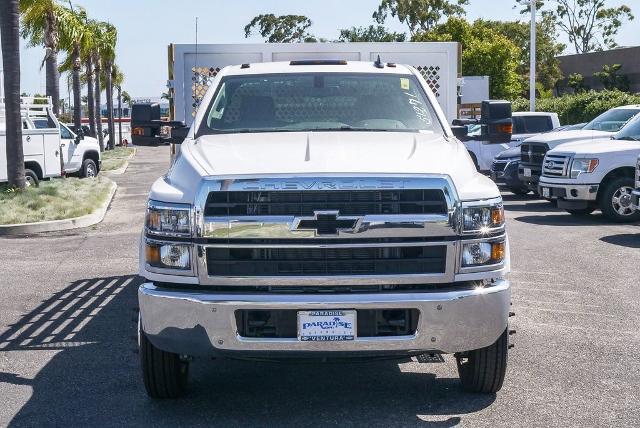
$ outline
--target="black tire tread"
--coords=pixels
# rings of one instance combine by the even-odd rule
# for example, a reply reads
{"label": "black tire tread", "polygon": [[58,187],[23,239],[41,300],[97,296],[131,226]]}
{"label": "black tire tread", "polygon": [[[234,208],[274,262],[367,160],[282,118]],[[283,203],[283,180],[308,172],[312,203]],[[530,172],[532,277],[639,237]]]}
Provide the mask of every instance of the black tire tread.
{"label": "black tire tread", "polygon": [[149,396],[156,399],[177,398],[183,395],[185,391],[186,381],[186,373],[182,372],[182,367],[188,363],[181,361],[178,355],[173,353],[163,351],[155,347],[146,337],[142,331],[140,333],[140,354],[142,369],[143,379],[146,391]]}
{"label": "black tire tread", "polygon": [[464,365],[458,364],[458,368],[462,384],[464,389],[469,392],[480,393],[494,393],[499,391],[502,387],[506,372],[507,360],[508,338],[508,333],[506,329],[495,343],[485,348],[470,351],[467,356],[468,360]]}

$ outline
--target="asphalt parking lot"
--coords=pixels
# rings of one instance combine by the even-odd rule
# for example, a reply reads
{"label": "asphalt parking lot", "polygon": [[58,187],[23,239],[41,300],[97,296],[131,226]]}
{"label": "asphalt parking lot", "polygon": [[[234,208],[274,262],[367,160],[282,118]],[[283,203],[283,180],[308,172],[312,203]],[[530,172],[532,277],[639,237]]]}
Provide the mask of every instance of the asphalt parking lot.
{"label": "asphalt parking lot", "polygon": [[337,364],[195,361],[188,395],[181,400],[154,402],[146,397],[139,372],[136,338],[138,242],[148,187],[168,166],[167,148],[141,148],[124,175],[115,178],[120,188],[103,223],[87,229],[22,238],[0,238],[0,426],[104,426],[127,425],[180,426],[184,425],[223,426],[364,426],[637,426],[640,415],[637,390],[640,383],[640,305],[638,271],[640,264],[640,225],[607,224],[598,214],[585,218],[575,218],[536,198],[504,194],[512,259],[513,303],[517,333],[503,390],[494,396],[479,396],[461,392],[453,358],[445,356],[445,363],[385,362]]}

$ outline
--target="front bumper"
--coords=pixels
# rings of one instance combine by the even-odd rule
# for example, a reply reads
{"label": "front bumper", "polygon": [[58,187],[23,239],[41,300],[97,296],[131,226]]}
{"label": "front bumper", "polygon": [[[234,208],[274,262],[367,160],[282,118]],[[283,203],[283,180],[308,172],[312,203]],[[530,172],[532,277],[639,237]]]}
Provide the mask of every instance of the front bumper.
{"label": "front bumper", "polygon": [[599,187],[599,184],[593,184],[553,183],[545,181],[544,178],[539,182],[540,193],[544,198],[572,201],[596,201]]}
{"label": "front bumper", "polygon": [[[227,353],[247,355],[289,353],[301,355],[338,354],[387,354],[433,352],[453,353],[482,348],[494,343],[506,328],[510,303],[510,283],[503,279],[497,279],[481,288],[448,291],[359,294],[282,294],[268,293],[260,294],[230,293],[222,294],[161,288],[149,283],[144,284],[138,289],[142,331],[157,348],[170,352],[196,356],[214,356]],[[401,308],[418,309],[419,317],[416,333],[409,336],[363,337],[351,341],[331,342],[303,342],[293,338],[248,338],[239,336],[235,314],[236,310],[278,309],[299,310],[362,309],[397,309]]]}

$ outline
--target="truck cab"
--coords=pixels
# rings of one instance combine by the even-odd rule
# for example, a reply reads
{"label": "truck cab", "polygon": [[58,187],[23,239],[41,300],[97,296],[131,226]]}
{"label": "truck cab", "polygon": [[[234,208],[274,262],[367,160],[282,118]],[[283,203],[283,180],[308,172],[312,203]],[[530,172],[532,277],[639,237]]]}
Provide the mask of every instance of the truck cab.
{"label": "truck cab", "polygon": [[[59,177],[63,175],[60,133],[60,125],[52,110],[51,98],[41,98],[23,97],[21,101],[22,132],[25,173],[28,185],[38,185],[41,180]],[[4,100],[0,98],[0,182],[6,182],[8,177],[7,172],[6,143],[4,112]]]}
{"label": "truck cab", "polygon": [[[143,379],[149,396],[162,399],[183,394],[191,357],[216,357],[217,364],[224,364],[226,358],[269,359],[407,358],[419,354],[454,354],[464,389],[480,393],[494,393],[501,388],[506,371],[510,286],[505,276],[511,268],[501,195],[495,184],[477,171],[464,145],[456,139],[432,91],[416,68],[402,65],[338,60],[293,61],[227,66],[216,75],[186,136],[173,129],[169,141],[182,147],[168,173],[152,184],[140,246],[140,274],[146,281],[139,287],[139,342]],[[486,138],[494,142],[510,139],[510,104],[486,102]]]}
{"label": "truck cab", "polygon": [[557,113],[537,112],[514,112],[512,117],[513,125],[513,134],[510,142],[501,144],[491,144],[472,138],[478,135],[480,131],[479,127],[474,126],[469,135],[471,139],[464,142],[466,147],[477,166],[478,170],[485,172],[490,171],[494,158],[502,152],[510,148],[517,146],[525,139],[538,134],[548,132],[560,126],[560,122]]}
{"label": "truck cab", "polygon": [[582,129],[570,131],[552,132],[535,136],[524,140],[520,147],[522,152],[518,169],[518,176],[528,189],[538,193],[538,183],[542,173],[544,157],[548,151],[564,143],[583,141],[591,141],[602,138],[608,138],[625,126],[628,122],[640,112],[640,105],[630,105],[613,108],[603,113],[585,125]]}
{"label": "truck cab", "polygon": [[607,138],[563,144],[547,152],[543,164],[543,173],[539,184],[543,197],[557,200],[558,206],[575,215],[587,215],[597,209],[601,210],[606,219],[616,222],[631,222],[640,220],[640,213],[633,208],[633,194],[635,183],[637,159],[640,154],[640,116],[636,116],[618,132]]}

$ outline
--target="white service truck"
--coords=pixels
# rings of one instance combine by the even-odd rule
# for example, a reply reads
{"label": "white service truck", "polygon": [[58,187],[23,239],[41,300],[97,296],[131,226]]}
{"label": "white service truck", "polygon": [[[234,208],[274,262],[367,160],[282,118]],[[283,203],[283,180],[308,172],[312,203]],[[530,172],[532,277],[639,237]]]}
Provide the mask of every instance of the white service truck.
{"label": "white service truck", "polygon": [[[21,110],[22,132],[25,174],[28,185],[38,185],[40,180],[63,176],[63,169],[60,142],[60,125],[53,112],[50,98],[38,98],[26,97],[21,99]],[[8,178],[7,169],[6,144],[6,128],[4,104],[4,99],[0,98],[0,182],[6,182]]]}
{"label": "white service truck", "polygon": [[[495,393],[503,386],[509,345],[510,285],[505,276],[510,270],[509,249],[501,194],[493,182],[477,171],[464,145],[455,137],[443,111],[424,76],[414,67],[379,61],[324,60],[237,64],[218,71],[202,100],[189,129],[174,122],[170,142],[182,147],[169,171],[152,185],[140,245],[140,275],[146,280],[139,288],[139,346],[144,383],[149,396],[161,398],[181,396],[185,388],[191,357],[216,357],[216,364],[224,364],[225,357],[247,359],[408,357],[425,354],[454,354],[464,389],[481,393]],[[492,141],[509,141],[511,126],[511,107],[505,102],[485,102],[485,137]]]}
{"label": "white service truck", "polygon": [[615,222],[632,222],[640,219],[640,213],[634,209],[632,201],[636,174],[637,159],[640,154],[640,114],[626,124],[619,132],[609,137],[563,144],[547,152],[543,162],[542,176],[539,183],[542,196],[557,201],[559,207],[575,215],[587,215],[599,208],[606,218]]}
{"label": "white service truck", "polygon": [[537,135],[523,141],[520,146],[521,150],[520,163],[518,169],[518,176],[528,189],[537,193],[539,192],[539,180],[542,173],[544,157],[548,151],[564,143],[593,140],[610,137],[621,129],[634,117],[640,112],[640,105],[628,105],[611,109],[603,113],[578,130],[553,132]]}

